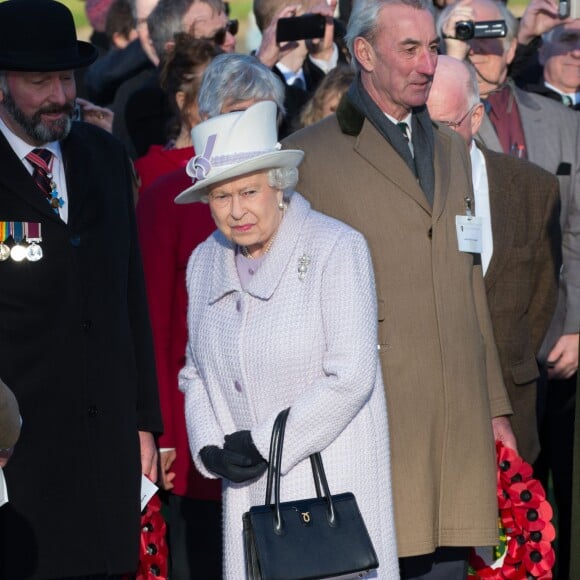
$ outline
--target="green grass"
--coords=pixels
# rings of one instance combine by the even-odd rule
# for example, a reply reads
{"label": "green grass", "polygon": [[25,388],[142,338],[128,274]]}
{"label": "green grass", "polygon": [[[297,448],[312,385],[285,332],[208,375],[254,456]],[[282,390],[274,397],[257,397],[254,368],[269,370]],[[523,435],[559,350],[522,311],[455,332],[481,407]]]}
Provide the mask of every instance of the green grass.
{"label": "green grass", "polygon": [[230,0],[230,16],[237,19],[242,20],[246,18],[252,9],[253,0]]}
{"label": "green grass", "polygon": [[85,5],[84,1],[80,0],[58,0],[67,6],[72,12],[75,23],[77,29],[83,28],[89,26],[85,11]]}

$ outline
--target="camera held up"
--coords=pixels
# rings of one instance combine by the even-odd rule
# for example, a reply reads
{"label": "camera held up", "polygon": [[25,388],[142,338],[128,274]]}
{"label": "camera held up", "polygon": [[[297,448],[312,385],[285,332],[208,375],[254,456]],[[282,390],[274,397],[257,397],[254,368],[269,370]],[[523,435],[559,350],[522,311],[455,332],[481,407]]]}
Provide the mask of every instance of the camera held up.
{"label": "camera held up", "polygon": [[477,22],[469,20],[457,22],[455,26],[455,38],[461,40],[466,41],[475,38],[498,38],[505,37],[507,33],[507,26],[504,20],[481,21]]}

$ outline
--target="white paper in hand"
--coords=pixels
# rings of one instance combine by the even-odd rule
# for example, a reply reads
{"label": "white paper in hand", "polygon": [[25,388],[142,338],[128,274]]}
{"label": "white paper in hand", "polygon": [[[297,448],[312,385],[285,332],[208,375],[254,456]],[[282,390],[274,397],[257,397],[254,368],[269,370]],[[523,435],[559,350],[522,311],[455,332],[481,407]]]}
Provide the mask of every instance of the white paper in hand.
{"label": "white paper in hand", "polygon": [[158,491],[158,487],[150,480],[144,475],[142,475],[141,492],[141,511],[143,511],[149,501]]}

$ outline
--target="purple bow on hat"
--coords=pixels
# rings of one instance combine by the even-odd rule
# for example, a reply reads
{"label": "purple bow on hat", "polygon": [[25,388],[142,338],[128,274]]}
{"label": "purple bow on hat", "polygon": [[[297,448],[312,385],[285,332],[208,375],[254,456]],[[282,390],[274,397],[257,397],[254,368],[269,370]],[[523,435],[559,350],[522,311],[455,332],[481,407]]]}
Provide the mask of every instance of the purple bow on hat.
{"label": "purple bow on hat", "polygon": [[206,179],[210,170],[211,170],[212,166],[210,159],[215,145],[217,134],[215,134],[208,137],[203,154],[194,156],[188,163],[186,169],[187,174],[195,180],[200,181]]}

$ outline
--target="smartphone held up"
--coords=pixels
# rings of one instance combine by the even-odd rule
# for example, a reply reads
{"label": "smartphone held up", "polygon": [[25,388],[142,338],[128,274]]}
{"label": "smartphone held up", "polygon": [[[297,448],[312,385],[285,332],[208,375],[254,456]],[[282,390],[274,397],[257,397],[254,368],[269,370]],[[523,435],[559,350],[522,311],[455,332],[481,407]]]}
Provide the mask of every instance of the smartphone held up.
{"label": "smartphone held up", "polygon": [[286,18],[280,18],[277,23],[276,38],[277,43],[318,38],[322,38],[325,32],[326,18],[320,14],[306,14],[304,15]]}

